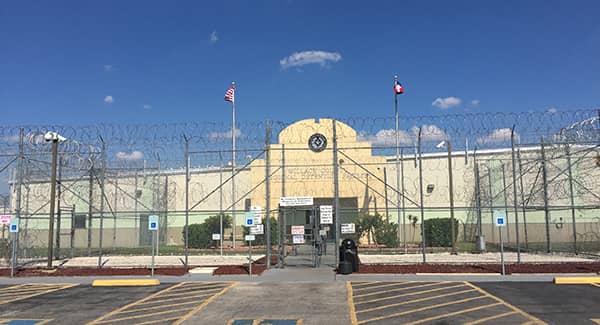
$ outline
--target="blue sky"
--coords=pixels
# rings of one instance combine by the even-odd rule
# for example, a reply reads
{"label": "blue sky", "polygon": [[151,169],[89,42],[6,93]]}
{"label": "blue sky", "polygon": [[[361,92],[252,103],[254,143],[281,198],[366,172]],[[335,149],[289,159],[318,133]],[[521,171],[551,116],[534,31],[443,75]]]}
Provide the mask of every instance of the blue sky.
{"label": "blue sky", "polygon": [[289,121],[310,117],[393,116],[392,75],[397,72],[406,90],[400,99],[400,112],[405,115],[430,115],[472,112],[567,110],[600,107],[600,1],[295,1],[274,1],[4,1],[0,10],[0,118],[4,125],[57,123],[71,125],[105,122],[136,123],[231,120],[230,108],[222,98],[232,79],[237,82],[237,119],[259,121],[267,119]]}

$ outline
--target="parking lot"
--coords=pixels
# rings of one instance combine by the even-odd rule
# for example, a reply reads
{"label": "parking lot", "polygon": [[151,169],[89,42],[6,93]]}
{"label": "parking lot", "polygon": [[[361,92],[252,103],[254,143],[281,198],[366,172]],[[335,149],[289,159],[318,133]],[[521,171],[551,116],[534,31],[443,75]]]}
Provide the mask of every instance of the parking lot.
{"label": "parking lot", "polygon": [[0,286],[0,324],[218,324],[245,325],[276,324],[280,325],[347,324],[600,324],[600,285],[558,285],[548,282],[479,282],[457,281],[376,281],[287,282],[258,282],[192,281],[144,287],[93,287],[88,284],[39,284],[34,283]]}

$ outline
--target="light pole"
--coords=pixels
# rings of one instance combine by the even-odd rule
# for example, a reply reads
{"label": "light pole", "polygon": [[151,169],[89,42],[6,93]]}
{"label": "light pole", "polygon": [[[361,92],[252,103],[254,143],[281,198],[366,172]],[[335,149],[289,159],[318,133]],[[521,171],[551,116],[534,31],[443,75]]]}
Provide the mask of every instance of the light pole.
{"label": "light pole", "polygon": [[55,211],[56,185],[57,167],[58,145],[58,141],[63,141],[66,139],[55,132],[47,132],[44,136],[45,142],[52,142],[52,155],[50,191],[50,210],[49,219],[48,242],[47,264],[47,268],[52,268],[53,252],[54,215]]}

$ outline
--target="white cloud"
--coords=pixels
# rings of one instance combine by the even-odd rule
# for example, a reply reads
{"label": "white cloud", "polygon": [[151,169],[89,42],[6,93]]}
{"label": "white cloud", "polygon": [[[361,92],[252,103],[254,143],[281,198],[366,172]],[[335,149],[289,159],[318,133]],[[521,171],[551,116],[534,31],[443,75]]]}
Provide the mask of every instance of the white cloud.
{"label": "white cloud", "polygon": [[109,64],[103,66],[105,72],[111,72],[113,70],[113,66],[111,65],[107,65]]}
{"label": "white cloud", "polygon": [[[368,141],[373,144],[384,145],[395,145],[395,131],[392,129],[383,129],[378,131],[375,135],[367,135],[363,133],[358,136],[359,141]],[[421,135],[422,141],[437,141],[447,139],[447,134],[442,129],[435,125],[423,125]],[[403,130],[398,131],[400,145],[406,145],[416,143],[418,138],[419,131],[419,127],[413,126],[409,131]]]}
{"label": "white cloud", "polygon": [[135,150],[137,151],[128,152],[120,151],[115,154],[115,157],[120,160],[124,160],[131,161],[141,160],[144,158],[144,154],[140,151]]}
{"label": "white cloud", "polygon": [[[220,132],[211,132],[208,137],[210,138],[208,139],[214,140],[226,138],[230,139],[232,138],[232,134],[231,130],[226,130],[228,131]],[[235,129],[235,134],[236,138],[239,138],[242,134],[240,129],[238,128]]]}
{"label": "white cloud", "polygon": [[340,61],[342,58],[341,54],[337,52],[315,51],[304,51],[300,52],[296,52],[287,57],[282,58],[279,63],[282,69],[287,69],[293,67],[298,67],[303,66],[309,64],[318,64],[322,66],[327,66],[327,64],[332,62],[334,63]]}
{"label": "white cloud", "polygon": [[107,96],[105,96],[104,101],[105,104],[111,104],[115,101],[114,100],[113,96],[109,95]]}
{"label": "white cloud", "polygon": [[478,99],[475,99],[471,100],[471,105],[474,106],[478,106],[480,104],[480,100]]}
{"label": "white cloud", "polygon": [[148,104],[144,104],[143,107],[143,109],[150,110],[152,109],[152,106]]}
{"label": "white cloud", "polygon": [[553,114],[558,112],[558,109],[555,107],[551,107],[547,109],[546,112],[549,113]]}
{"label": "white cloud", "polygon": [[462,100],[460,98],[454,97],[450,96],[452,97],[441,98],[439,97],[432,102],[432,105],[444,110],[461,104]]}
{"label": "white cloud", "polygon": [[[492,132],[485,136],[478,138],[476,142],[486,144],[494,143],[507,142],[511,140],[511,129],[509,128],[500,128],[492,131]],[[515,136],[519,136],[518,135],[515,131]]]}
{"label": "white cloud", "polygon": [[218,35],[216,30],[214,30],[210,33],[209,40],[211,44],[213,44],[217,42],[219,40]]}

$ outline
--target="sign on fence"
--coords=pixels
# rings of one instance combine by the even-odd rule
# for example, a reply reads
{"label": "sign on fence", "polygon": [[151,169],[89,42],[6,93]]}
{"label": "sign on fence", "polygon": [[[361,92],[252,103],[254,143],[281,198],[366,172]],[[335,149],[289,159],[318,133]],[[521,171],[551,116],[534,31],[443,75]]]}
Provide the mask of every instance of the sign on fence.
{"label": "sign on fence", "polygon": [[321,205],[320,208],[320,224],[333,224],[333,206],[329,205]]}
{"label": "sign on fence", "polygon": [[250,209],[250,213],[251,211],[254,215],[254,224],[262,224],[263,211],[261,206],[251,206]]}
{"label": "sign on fence", "polygon": [[12,216],[13,215],[0,215],[0,224],[5,225],[11,224],[10,223]]}
{"label": "sign on fence", "polygon": [[305,240],[304,235],[294,235],[293,234],[292,239],[293,244],[304,244],[305,242]]}
{"label": "sign on fence", "polygon": [[154,231],[158,230],[159,215],[151,215],[149,216],[148,217],[148,228],[150,231]]}
{"label": "sign on fence", "polygon": [[254,241],[255,239],[255,235],[245,235],[245,240],[248,241]]}
{"label": "sign on fence", "polygon": [[221,235],[218,233],[213,233],[212,236],[212,240],[219,240],[221,239]]}
{"label": "sign on fence", "polygon": [[344,234],[354,234],[355,232],[355,224],[353,223],[350,223],[346,224],[341,224],[341,233]]}
{"label": "sign on fence", "polygon": [[304,235],[305,231],[305,229],[303,225],[295,225],[291,226],[291,234],[294,235]]}
{"label": "sign on fence", "polygon": [[494,210],[494,215],[495,225],[499,227],[504,227],[506,224],[505,211],[501,210]]}
{"label": "sign on fence", "polygon": [[19,231],[19,218],[15,217],[12,217],[10,223],[10,227],[9,231],[13,233],[18,233]]}
{"label": "sign on fence", "polygon": [[258,224],[249,228],[250,232],[250,234],[257,235],[263,235],[264,233],[264,225],[260,224]]}
{"label": "sign on fence", "polygon": [[313,204],[313,197],[280,197],[279,205],[282,206],[312,206]]}

